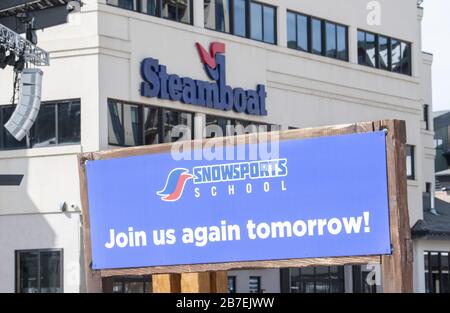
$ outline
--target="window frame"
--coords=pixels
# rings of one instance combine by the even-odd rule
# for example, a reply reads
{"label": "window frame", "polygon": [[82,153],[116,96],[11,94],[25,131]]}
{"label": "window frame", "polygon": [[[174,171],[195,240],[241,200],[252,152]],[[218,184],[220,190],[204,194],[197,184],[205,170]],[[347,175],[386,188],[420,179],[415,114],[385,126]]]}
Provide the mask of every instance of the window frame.
{"label": "window frame", "polygon": [[[364,42],[365,50],[366,52],[367,40],[367,34],[371,34],[375,36],[375,45],[376,63],[373,67],[367,64],[366,59],[364,59],[364,63],[359,63],[359,55],[358,58],[358,65],[366,66],[366,67],[385,71],[402,75],[412,76],[412,68],[413,64],[412,59],[413,55],[412,51],[413,47],[413,43],[411,42],[386,35],[377,33],[363,29],[359,28],[357,30],[357,47],[359,47],[359,41],[358,36],[359,32],[364,32]],[[403,60],[400,61],[400,71],[394,71],[392,67],[392,41],[396,41],[402,44],[406,44],[409,48],[408,58],[409,60],[409,69],[408,73],[403,73],[402,68],[403,64]],[[380,65],[380,37],[383,37],[387,39],[388,51],[388,68],[382,68]],[[401,55],[403,50],[400,47]]]}
{"label": "window frame", "polygon": [[[258,293],[256,294],[262,293],[262,278],[261,276],[257,276],[251,275],[253,276],[249,276],[249,293]],[[250,283],[252,280],[256,280],[257,284],[257,290],[256,292],[252,292],[250,288]]]}
{"label": "window frame", "polygon": [[[299,284],[300,283],[296,293],[307,293],[307,291],[303,290],[303,286],[302,282],[308,281],[314,283],[313,293],[317,293],[317,282],[327,282],[327,293],[331,293],[333,280],[339,282],[340,286],[340,292],[345,292],[345,280],[346,276],[345,273],[344,266],[313,266],[307,268],[312,269],[313,274],[306,274],[301,272],[306,268],[287,268],[281,269],[280,276],[281,284],[283,292],[292,293],[293,288],[292,287],[292,276],[291,274],[293,269],[299,270],[298,276]],[[327,269],[327,279],[317,279],[317,268]],[[332,267],[336,267],[337,271],[338,279],[332,279],[333,274],[331,270]]]}
{"label": "window frame", "polygon": [[[125,293],[125,285],[131,283],[142,283],[142,288],[143,294],[149,293],[153,293],[153,284],[152,275],[145,275],[141,276],[117,276],[112,278],[112,288],[113,288],[112,292],[117,294],[124,293]],[[114,292],[114,284],[116,283],[121,285],[121,291],[119,292]],[[150,285],[151,290],[147,290],[146,287],[146,283],[149,283]]]}
{"label": "window frame", "polygon": [[[450,251],[433,251],[425,250],[422,255],[428,260],[426,265],[424,259],[424,265],[425,293],[437,293],[434,287],[433,278],[432,271],[433,273],[432,256],[433,254],[437,254],[438,259],[437,268],[438,266],[439,284],[439,293],[443,293],[443,285],[444,281],[443,276],[443,268],[444,264],[442,264],[443,257],[442,254],[447,254],[447,262],[448,280],[447,282],[449,290],[445,293],[450,293]],[[428,272],[428,278],[426,277]]]}
{"label": "window frame", "polygon": [[[130,11],[155,17],[184,24],[187,25],[194,25],[194,12],[193,8],[194,2],[193,0],[188,0],[190,6],[189,11],[190,19],[189,23],[184,22],[179,19],[178,14],[178,9],[176,12],[176,17],[175,19],[171,19],[163,16],[162,11],[163,13],[163,8],[162,4],[163,4],[162,0],[156,0],[159,4],[159,8],[158,12],[154,15],[143,11],[141,0],[137,0],[136,2],[133,2],[133,9],[129,9],[124,7],[119,6],[119,4],[116,5],[106,0],[106,5],[107,5],[128,11]],[[178,2],[177,4],[177,9],[178,7]]]}
{"label": "window frame", "polygon": [[235,292],[231,292],[229,288],[228,289],[228,293],[230,294],[234,294],[237,293],[236,287],[237,283],[237,276],[233,275],[227,277],[227,286],[228,288],[230,283],[231,282],[232,287],[234,291]]}
{"label": "window frame", "polygon": [[[349,62],[349,26],[344,24],[315,16],[296,11],[287,8],[286,13],[286,35],[288,32],[288,28],[287,17],[289,13],[294,14],[296,27],[295,26],[296,48],[289,47],[287,42],[287,48],[294,50],[305,52],[312,54],[317,55],[336,60],[345,62]],[[307,18],[307,41],[308,49],[306,50],[298,48],[298,16],[302,16]],[[328,56],[326,53],[326,47],[327,43],[326,36],[326,24],[333,24],[335,31],[336,56]],[[314,50],[313,43],[314,32],[313,34],[313,21],[315,20],[319,21],[321,26],[321,52],[317,54]],[[345,30],[345,39],[346,53],[345,58],[339,58],[338,43],[339,43],[338,36],[338,27],[343,27]]]}
{"label": "window frame", "polygon": [[[28,133],[24,138],[26,142],[25,147],[11,148],[5,148],[4,145],[5,144],[4,139],[5,132],[7,131],[4,127],[5,121],[3,121],[4,113],[4,108],[11,108],[12,104],[0,105],[0,152],[5,151],[9,151],[30,149],[34,149],[52,147],[57,147],[79,145],[81,144],[81,119],[82,107],[81,98],[74,98],[72,99],[53,100],[47,101],[42,101],[40,107],[41,108],[48,105],[54,105],[55,115],[54,114],[55,137],[55,144],[51,144],[43,146],[35,147],[32,139],[34,135],[35,129],[35,125],[33,125]],[[61,104],[71,102],[78,102],[80,107],[80,141],[72,143],[68,142],[64,143],[60,143],[59,132],[59,113],[58,111],[60,103]]]}
{"label": "window frame", "polygon": [[[267,44],[274,45],[278,45],[278,18],[277,14],[278,10],[278,7],[274,5],[258,1],[250,0],[242,0],[245,1],[245,35],[243,36],[235,33],[235,25],[234,21],[235,13],[234,6],[235,0],[229,0],[229,32],[217,29],[217,22],[214,20],[215,28],[206,27],[205,20],[203,24],[205,29],[235,36],[248,39]],[[262,40],[251,38],[251,4],[253,3],[261,5],[262,19],[262,30]],[[273,23],[274,27],[274,42],[264,41],[264,7],[268,7],[274,10],[274,19]],[[215,5],[217,0],[213,0]]]}
{"label": "window frame", "polygon": [[33,249],[15,250],[14,252],[15,258],[14,262],[15,266],[15,293],[21,293],[20,290],[20,254],[25,253],[38,253],[38,263],[37,265],[38,269],[38,273],[39,279],[37,280],[39,293],[41,293],[40,279],[41,273],[40,271],[41,267],[41,252],[60,252],[60,274],[59,272],[60,277],[59,282],[60,280],[61,291],[58,293],[64,293],[64,248],[49,248],[47,249]]}
{"label": "window frame", "polygon": [[163,114],[165,110],[180,113],[191,114],[191,140],[194,139],[195,123],[195,112],[185,110],[181,110],[173,108],[169,108],[161,106],[157,106],[149,104],[120,100],[115,98],[107,98],[107,114],[109,114],[109,103],[114,102],[115,104],[120,103],[121,105],[120,111],[122,123],[121,127],[124,136],[125,129],[123,124],[124,110],[124,105],[138,106],[139,123],[141,143],[137,145],[133,146],[122,144],[115,144],[110,142],[109,137],[109,128],[110,126],[108,121],[108,137],[107,141],[109,146],[116,147],[130,147],[141,146],[145,145],[145,131],[144,108],[151,108],[157,110],[158,118],[158,144],[164,143],[164,132],[163,125],[165,125],[165,115]]}

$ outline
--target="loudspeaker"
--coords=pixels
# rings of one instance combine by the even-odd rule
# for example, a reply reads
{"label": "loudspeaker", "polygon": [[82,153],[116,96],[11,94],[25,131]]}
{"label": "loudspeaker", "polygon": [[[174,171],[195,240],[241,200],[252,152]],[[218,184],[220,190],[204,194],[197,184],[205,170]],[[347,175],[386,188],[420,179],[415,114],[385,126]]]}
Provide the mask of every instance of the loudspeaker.
{"label": "loudspeaker", "polygon": [[16,140],[21,141],[29,131],[34,123],[39,112],[41,101],[42,80],[43,72],[39,69],[24,69],[21,75],[19,93],[19,98],[17,106],[8,122],[4,126]]}

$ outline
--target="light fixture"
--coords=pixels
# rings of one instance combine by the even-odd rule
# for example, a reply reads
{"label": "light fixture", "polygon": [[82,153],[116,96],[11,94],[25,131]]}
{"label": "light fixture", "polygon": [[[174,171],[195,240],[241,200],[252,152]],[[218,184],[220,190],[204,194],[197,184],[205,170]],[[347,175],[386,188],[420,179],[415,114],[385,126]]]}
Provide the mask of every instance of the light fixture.
{"label": "light fixture", "polygon": [[6,57],[5,61],[6,65],[14,66],[16,62],[16,56],[14,52],[10,51],[8,56]]}
{"label": "light fixture", "polygon": [[18,60],[15,62],[14,69],[18,72],[22,72],[24,70],[26,62],[25,63],[25,59],[24,56],[20,56]]}

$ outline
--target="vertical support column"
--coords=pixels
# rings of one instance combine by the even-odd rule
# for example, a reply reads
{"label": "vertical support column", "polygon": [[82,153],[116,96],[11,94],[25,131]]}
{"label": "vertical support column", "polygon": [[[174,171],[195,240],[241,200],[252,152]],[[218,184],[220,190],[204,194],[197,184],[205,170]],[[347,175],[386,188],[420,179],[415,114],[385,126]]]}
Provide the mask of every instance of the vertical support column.
{"label": "vertical support column", "polygon": [[227,271],[216,271],[214,272],[190,273],[185,273],[181,274],[181,292],[186,293],[228,293],[227,278]]}
{"label": "vertical support column", "polygon": [[90,232],[90,225],[88,205],[87,192],[87,188],[86,181],[87,183],[85,164],[88,159],[92,159],[91,157],[87,158],[78,156],[78,161],[79,165],[80,185],[81,196],[82,216],[83,230],[82,234],[83,250],[83,257],[85,277],[86,288],[86,292],[91,293],[102,293],[102,281],[100,272],[94,272],[92,269],[92,260]]}
{"label": "vertical support column", "polygon": [[211,292],[210,272],[204,272],[200,273],[185,273],[181,274],[181,293],[207,293]]}
{"label": "vertical support column", "polygon": [[193,16],[193,25],[196,27],[204,28],[204,16],[203,1],[193,1],[193,10],[192,8]]}
{"label": "vertical support column", "polygon": [[161,274],[157,275],[153,275],[152,278],[152,282],[153,292],[156,293],[180,293],[181,291],[181,275],[179,274]]}
{"label": "vertical support column", "polygon": [[277,9],[277,26],[276,24],[277,30],[277,45],[283,47],[287,47],[287,29],[286,25],[287,17],[287,9],[284,5],[280,4],[280,5]]}
{"label": "vertical support column", "polygon": [[374,124],[374,130],[387,129],[388,131],[386,140],[387,144],[388,189],[389,201],[390,232],[392,249],[392,255],[381,256],[381,271],[383,291],[387,293],[409,293],[413,291],[413,254],[407,198],[406,157],[406,126],[404,121],[394,120],[392,121],[382,121]]}
{"label": "vertical support column", "polygon": [[227,271],[218,271],[216,272],[212,272],[210,273],[210,277],[211,293],[227,293],[228,291],[228,286]]}

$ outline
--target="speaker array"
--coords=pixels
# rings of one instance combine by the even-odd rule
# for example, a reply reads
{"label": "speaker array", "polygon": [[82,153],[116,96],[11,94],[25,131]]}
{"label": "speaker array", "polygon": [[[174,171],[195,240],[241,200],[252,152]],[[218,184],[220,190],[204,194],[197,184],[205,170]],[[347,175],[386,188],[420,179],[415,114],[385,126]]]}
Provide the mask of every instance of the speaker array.
{"label": "speaker array", "polygon": [[11,117],[5,125],[6,128],[16,140],[21,141],[27,134],[33,125],[37,117],[40,108],[41,100],[42,80],[43,72],[39,69],[24,69],[21,74],[18,103]]}

